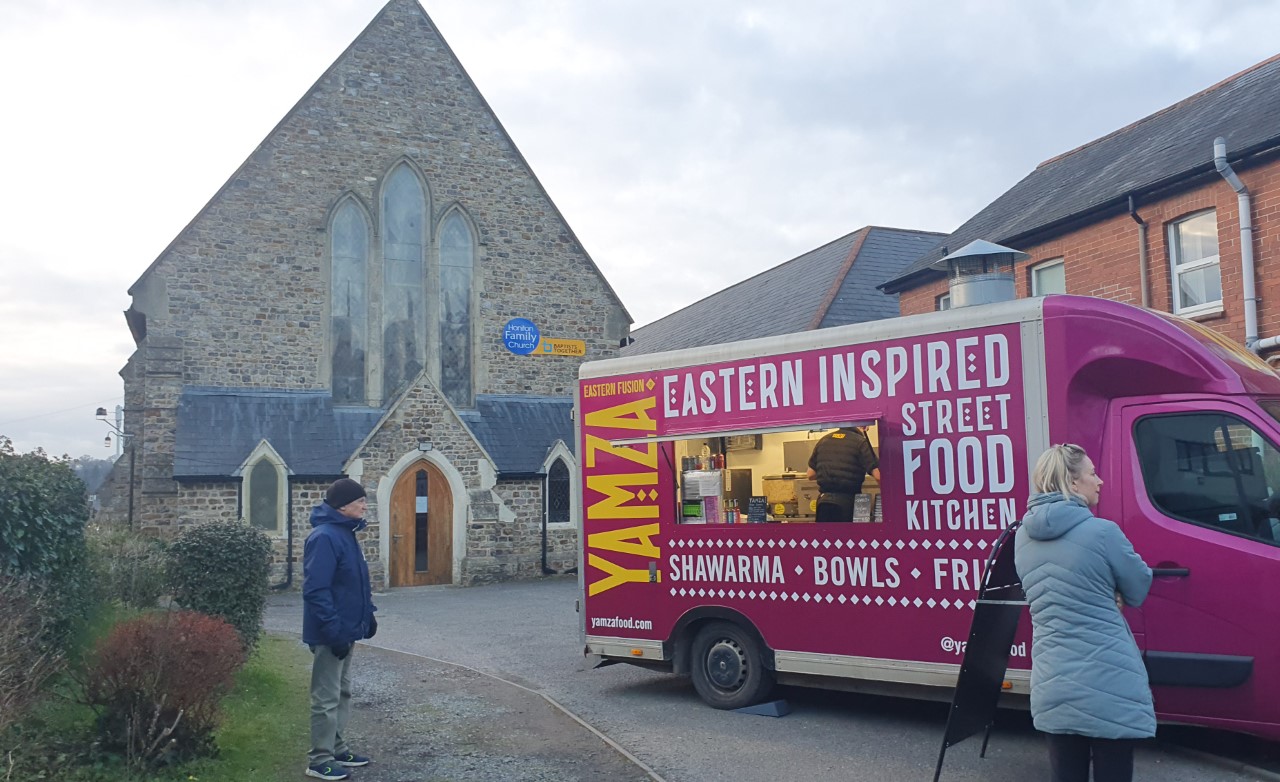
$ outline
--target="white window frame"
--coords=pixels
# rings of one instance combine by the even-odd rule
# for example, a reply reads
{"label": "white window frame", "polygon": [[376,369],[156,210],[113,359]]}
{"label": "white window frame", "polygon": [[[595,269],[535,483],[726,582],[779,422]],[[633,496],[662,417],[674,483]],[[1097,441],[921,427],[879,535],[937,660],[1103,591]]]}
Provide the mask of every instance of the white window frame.
{"label": "white window frame", "polygon": [[273,534],[277,537],[283,537],[287,535],[289,491],[288,476],[292,473],[287,468],[284,461],[271,445],[264,438],[244,462],[236,473],[241,477],[241,520],[247,525],[251,525],[249,506],[251,495],[252,469],[264,460],[275,467],[277,478],[277,526],[276,531],[262,530],[269,535]]}
{"label": "white window frame", "polygon": [[[580,527],[581,509],[580,496],[577,483],[577,465],[572,453],[562,441],[558,440],[548,452],[548,456],[544,463],[542,469],[543,476],[547,476],[552,465],[558,460],[562,460],[567,468],[569,477],[569,520],[565,522],[547,522],[547,529],[574,529]],[[544,478],[544,492],[542,509],[545,519],[548,514],[548,497],[545,492],[546,482]]]}
{"label": "white window frame", "polygon": [[1178,259],[1181,248],[1179,238],[1179,226],[1193,219],[1209,214],[1213,214],[1216,228],[1216,209],[1208,209],[1183,216],[1167,225],[1167,238],[1169,250],[1170,274],[1173,313],[1182,316],[1193,316],[1220,312],[1224,309],[1222,297],[1215,301],[1188,307],[1182,306],[1179,279],[1181,274],[1202,269],[1212,265],[1219,268],[1219,286],[1221,291],[1221,277],[1220,254],[1221,240],[1219,236],[1219,253],[1179,267]]}
{"label": "white window frame", "polygon": [[948,293],[940,295],[935,298],[935,311],[945,311],[951,309],[951,295],[948,291]]}
{"label": "white window frame", "polygon": [[[1031,297],[1037,297],[1049,294],[1039,290],[1038,281],[1038,273],[1050,268],[1057,266],[1065,266],[1065,261],[1064,257],[1058,257],[1035,265],[1030,268],[1030,277]],[[1055,291],[1051,293],[1066,293],[1065,284],[1065,272],[1064,274],[1064,282],[1062,291]]]}

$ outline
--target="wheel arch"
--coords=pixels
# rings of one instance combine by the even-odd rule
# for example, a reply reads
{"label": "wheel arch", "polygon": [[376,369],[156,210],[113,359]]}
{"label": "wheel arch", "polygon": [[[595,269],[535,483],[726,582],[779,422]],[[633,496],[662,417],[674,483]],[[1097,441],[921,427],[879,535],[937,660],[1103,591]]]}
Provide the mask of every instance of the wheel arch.
{"label": "wheel arch", "polygon": [[700,606],[689,610],[676,621],[668,642],[671,646],[672,672],[678,674],[690,674],[690,655],[694,637],[703,626],[714,621],[727,621],[733,623],[751,636],[758,646],[764,668],[771,671],[776,670],[774,651],[768,644],[752,621],[739,611],[722,606]]}

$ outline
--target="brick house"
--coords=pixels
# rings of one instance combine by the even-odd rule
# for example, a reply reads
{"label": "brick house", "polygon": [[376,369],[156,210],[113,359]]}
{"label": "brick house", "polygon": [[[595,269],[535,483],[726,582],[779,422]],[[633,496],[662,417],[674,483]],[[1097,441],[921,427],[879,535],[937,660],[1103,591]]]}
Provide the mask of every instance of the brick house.
{"label": "brick house", "polygon": [[[1272,356],[1280,331],[1280,275],[1272,274],[1280,257],[1280,55],[1132,124],[1045,162],[881,288],[899,295],[903,315],[949,307],[947,279],[929,265],[978,238],[1027,252],[1032,257],[1015,270],[1018,296],[1057,292],[1098,296],[1185,315],[1235,340],[1250,343],[1266,356]],[[1253,254],[1257,331],[1248,335],[1247,279],[1242,273],[1242,248],[1249,246]],[[1247,192],[1244,198],[1215,165],[1215,139],[1222,137],[1223,160]],[[1253,227],[1242,242],[1241,205],[1246,204]]]}
{"label": "brick house", "polygon": [[[370,525],[361,535],[375,578],[383,584],[474,583],[535,575],[576,566],[572,396],[580,361],[615,356],[632,320],[430,19],[416,0],[391,0],[133,285],[126,319],[137,346],[124,368],[126,450],[109,481],[104,515],[152,534],[171,534],[184,525],[238,518],[267,532],[275,541],[274,581],[300,584],[299,556],[311,509],[332,479],[347,474],[367,487]],[[545,337],[582,341],[586,357],[525,354],[503,334],[512,319],[531,320]]]}

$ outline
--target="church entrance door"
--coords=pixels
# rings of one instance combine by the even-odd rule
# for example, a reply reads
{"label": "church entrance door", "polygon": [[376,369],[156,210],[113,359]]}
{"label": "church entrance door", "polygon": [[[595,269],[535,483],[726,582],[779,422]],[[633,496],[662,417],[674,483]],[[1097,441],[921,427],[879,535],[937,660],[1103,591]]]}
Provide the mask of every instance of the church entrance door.
{"label": "church entrance door", "polygon": [[448,483],[439,469],[428,461],[420,460],[401,473],[393,488],[390,505],[390,586],[414,586],[452,583],[452,550],[453,504]]}

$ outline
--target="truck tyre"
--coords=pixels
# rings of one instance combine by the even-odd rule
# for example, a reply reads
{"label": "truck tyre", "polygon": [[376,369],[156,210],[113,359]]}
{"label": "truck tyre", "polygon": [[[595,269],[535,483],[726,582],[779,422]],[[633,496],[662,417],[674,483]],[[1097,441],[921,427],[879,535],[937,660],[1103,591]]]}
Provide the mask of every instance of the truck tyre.
{"label": "truck tyre", "polygon": [[700,629],[694,638],[691,654],[691,675],[696,691],[706,703],[717,709],[730,710],[752,705],[766,698],[774,686],[773,673],[764,667],[760,647],[752,636],[735,624],[717,620]]}

